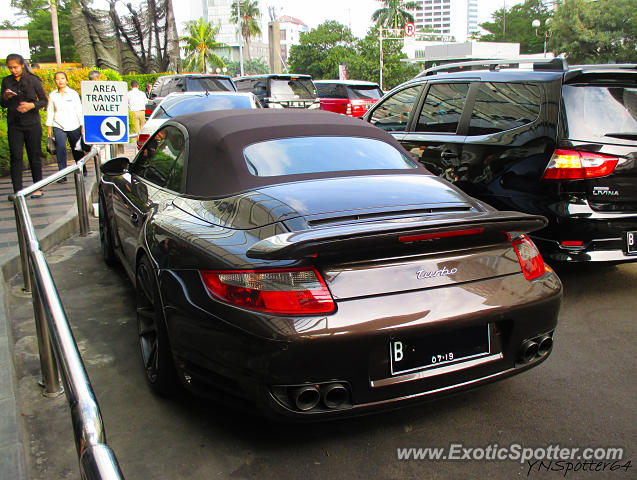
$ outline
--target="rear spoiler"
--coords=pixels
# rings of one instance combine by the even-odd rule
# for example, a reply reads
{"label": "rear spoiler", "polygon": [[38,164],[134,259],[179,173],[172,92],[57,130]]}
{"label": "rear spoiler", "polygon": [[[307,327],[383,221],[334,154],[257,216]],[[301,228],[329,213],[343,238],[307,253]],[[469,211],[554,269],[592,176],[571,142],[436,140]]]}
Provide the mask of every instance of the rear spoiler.
{"label": "rear spoiler", "polygon": [[315,256],[318,252],[349,250],[386,243],[388,240],[398,242],[397,235],[417,235],[448,232],[460,228],[464,230],[479,229],[484,233],[505,232],[519,232],[526,233],[544,228],[549,223],[545,217],[514,212],[485,212],[475,216],[467,217],[428,218],[415,221],[406,221],[402,218],[398,221],[387,221],[352,224],[280,234],[261,240],[247,250],[247,257],[267,260],[296,259]]}

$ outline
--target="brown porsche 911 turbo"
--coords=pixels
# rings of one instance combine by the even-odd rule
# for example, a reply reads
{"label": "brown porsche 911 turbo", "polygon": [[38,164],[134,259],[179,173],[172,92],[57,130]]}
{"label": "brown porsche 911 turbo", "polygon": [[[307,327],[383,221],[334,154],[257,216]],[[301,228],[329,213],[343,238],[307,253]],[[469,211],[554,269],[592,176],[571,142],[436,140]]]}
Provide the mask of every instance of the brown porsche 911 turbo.
{"label": "brown porsche 911 turbo", "polygon": [[147,141],[133,161],[120,157],[104,163],[99,189],[100,235],[105,262],[121,262],[136,287],[139,346],[147,379],[154,392],[166,396],[183,386],[196,393],[258,408],[266,415],[280,419],[315,420],[402,406],[485,384],[524,371],[544,361],[551,352],[562,292],[560,281],[526,234],[547,225],[544,217],[494,210],[425,170],[386,132],[359,120],[318,111],[234,110],[185,115],[168,121]]}

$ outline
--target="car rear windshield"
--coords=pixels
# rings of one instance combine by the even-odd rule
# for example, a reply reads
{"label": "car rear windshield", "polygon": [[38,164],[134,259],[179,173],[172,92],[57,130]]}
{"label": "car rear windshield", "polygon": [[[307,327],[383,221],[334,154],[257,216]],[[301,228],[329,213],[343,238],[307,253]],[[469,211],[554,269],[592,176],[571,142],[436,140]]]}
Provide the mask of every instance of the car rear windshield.
{"label": "car rear windshield", "polygon": [[353,137],[320,136],[322,137],[298,137],[270,140],[253,144],[244,148],[244,154],[249,171],[254,175],[261,177],[343,171],[363,170],[410,169],[418,167],[416,163],[389,144],[376,139]]}
{"label": "car rear windshield", "polygon": [[162,102],[158,108],[154,118],[159,119],[165,119],[197,112],[216,110],[241,109],[249,109],[253,107],[248,96],[238,94],[218,95],[203,95],[179,95],[174,97],[168,98]]}
{"label": "car rear windshield", "polygon": [[382,92],[379,87],[372,85],[356,85],[334,84],[323,84],[317,83],[316,85],[317,91],[320,97],[325,98],[354,99],[372,99],[377,100],[382,96]]}
{"label": "car rear windshield", "polygon": [[198,77],[187,78],[186,91],[237,91],[234,87],[233,83],[230,79],[224,78],[202,77],[199,78]]}
{"label": "car rear windshield", "polygon": [[270,78],[270,93],[271,97],[282,98],[317,98],[316,90],[310,78]]}
{"label": "car rear windshield", "polygon": [[637,140],[637,86],[583,85],[565,85],[563,89],[564,106],[567,134],[568,138],[573,140],[596,141],[603,143],[633,142]]}

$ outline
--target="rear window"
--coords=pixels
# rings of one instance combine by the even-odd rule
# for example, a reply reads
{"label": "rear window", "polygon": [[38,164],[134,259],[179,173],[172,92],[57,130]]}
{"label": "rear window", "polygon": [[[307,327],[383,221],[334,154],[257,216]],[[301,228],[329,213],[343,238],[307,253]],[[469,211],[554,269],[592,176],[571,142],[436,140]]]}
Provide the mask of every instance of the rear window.
{"label": "rear window", "polygon": [[382,96],[382,92],[379,87],[371,85],[362,85],[330,84],[318,83],[316,85],[317,92],[319,97],[324,98],[355,99],[370,99],[377,100]]}
{"label": "rear window", "polygon": [[565,85],[563,89],[563,96],[567,137],[572,140],[595,141],[606,143],[612,143],[623,142],[637,139],[637,87],[633,86],[572,85]]}
{"label": "rear window", "polygon": [[270,78],[270,93],[271,97],[284,98],[317,98],[316,90],[312,81],[308,78]]}
{"label": "rear window", "polygon": [[235,91],[233,83],[230,79],[224,78],[202,77],[191,77],[186,79],[186,91]]}
{"label": "rear window", "polygon": [[165,119],[197,112],[216,110],[237,109],[248,109],[253,108],[249,98],[240,94],[230,95],[203,95],[190,96],[182,95],[169,98],[162,102],[157,109],[154,118],[159,119]]}
{"label": "rear window", "polygon": [[329,172],[360,170],[410,169],[418,167],[416,163],[391,145],[379,140],[366,138],[322,136],[323,137],[299,137],[271,140],[250,145],[244,149],[244,156],[249,170],[253,175],[262,177]]}

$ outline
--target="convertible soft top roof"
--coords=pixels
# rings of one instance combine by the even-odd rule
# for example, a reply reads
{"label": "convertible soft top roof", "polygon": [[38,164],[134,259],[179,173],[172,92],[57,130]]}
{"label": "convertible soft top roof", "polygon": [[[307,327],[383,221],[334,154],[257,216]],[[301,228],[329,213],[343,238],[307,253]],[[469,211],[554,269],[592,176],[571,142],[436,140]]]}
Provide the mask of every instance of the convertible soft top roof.
{"label": "convertible soft top roof", "polygon": [[310,179],[366,175],[411,174],[431,174],[421,165],[414,169],[358,170],[354,171],[320,172],[304,174],[262,177],[253,175],[249,172],[243,153],[244,147],[259,142],[282,138],[316,136],[344,136],[368,138],[380,140],[392,146],[405,155],[410,156],[399,143],[388,133],[361,120],[322,111],[261,109],[209,111],[181,116],[164,124],[179,124],[186,128],[189,138],[189,153],[185,194],[204,197],[220,197],[274,184]]}

